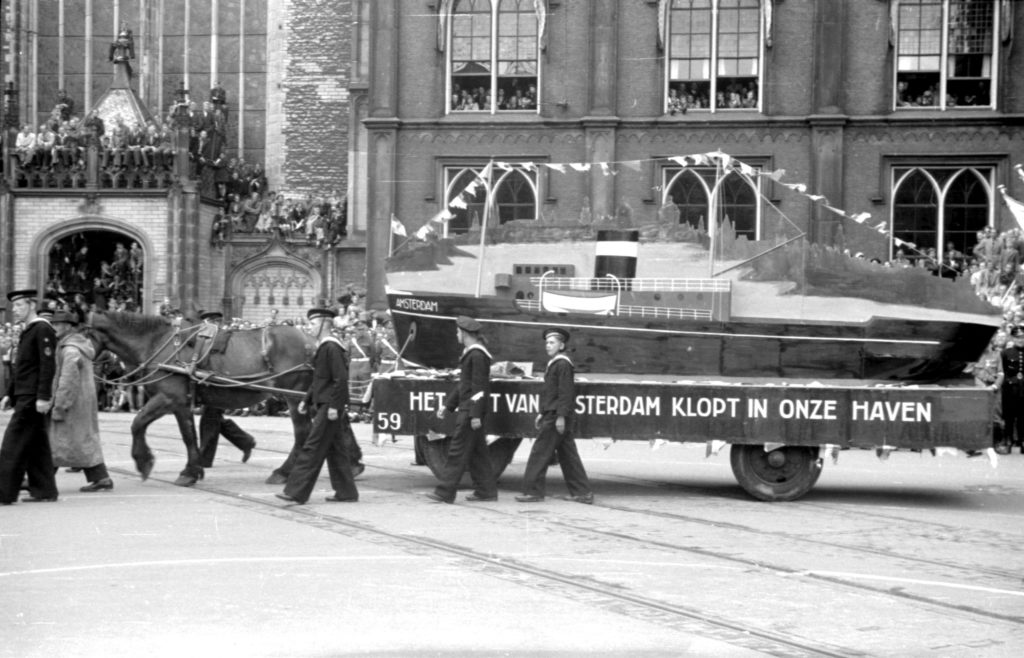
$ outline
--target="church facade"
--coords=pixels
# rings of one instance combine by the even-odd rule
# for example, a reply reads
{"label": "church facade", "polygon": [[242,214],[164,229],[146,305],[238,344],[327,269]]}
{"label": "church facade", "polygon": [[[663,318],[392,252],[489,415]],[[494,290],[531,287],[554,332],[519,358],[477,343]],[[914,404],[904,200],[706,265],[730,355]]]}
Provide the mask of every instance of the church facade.
{"label": "church facade", "polygon": [[[301,315],[304,308],[365,284],[365,212],[359,212],[361,187],[350,180],[349,172],[360,129],[352,108],[365,88],[365,67],[354,60],[353,20],[368,2],[232,1],[119,0],[115,2],[14,0],[0,10],[0,66],[5,94],[0,115],[4,128],[0,189],[0,287],[52,286],[60,255],[88,241],[90,267],[73,268],[78,291],[93,285],[93,275],[109,271],[117,246],[134,247],[144,265],[132,274],[140,287],[134,308],[152,313],[165,303],[187,309],[223,308],[228,315],[259,323],[275,311],[280,319]],[[182,105],[193,104],[184,138],[172,127],[166,163],[142,167],[111,161],[104,142],[91,150],[83,143],[78,161],[65,163],[40,154],[25,168],[16,153],[18,134],[27,123],[34,134],[64,101],[72,104],[70,114],[83,123],[91,110],[110,123],[173,125]],[[269,191],[306,205],[323,204],[346,223],[331,242],[306,231],[217,231],[231,207],[223,191],[232,184],[204,179],[197,161],[197,141],[208,102],[221,111],[216,141],[226,160],[244,161],[254,183],[236,201],[243,202],[250,188],[266,198]],[[126,71],[130,93],[111,96],[120,70]]]}

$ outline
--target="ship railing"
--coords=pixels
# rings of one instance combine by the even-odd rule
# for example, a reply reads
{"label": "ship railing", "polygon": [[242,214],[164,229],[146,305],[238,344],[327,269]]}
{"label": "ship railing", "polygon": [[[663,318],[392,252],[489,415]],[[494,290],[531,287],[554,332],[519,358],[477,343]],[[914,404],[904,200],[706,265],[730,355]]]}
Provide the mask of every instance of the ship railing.
{"label": "ship railing", "polygon": [[678,319],[701,320],[712,320],[712,314],[711,310],[658,307],[654,306],[620,305],[618,309],[617,315],[624,316],[654,319]]}
{"label": "ship railing", "polygon": [[[615,315],[654,319],[676,319],[699,320],[712,320],[712,310],[675,308],[631,305],[620,305]],[[524,311],[541,312],[542,308],[541,301],[534,299],[518,299],[515,304]]]}
{"label": "ship railing", "polygon": [[[664,292],[729,292],[731,288],[731,281],[723,279],[650,277],[628,279],[628,288],[635,292],[651,291]],[[618,290],[616,283],[610,279],[604,278],[570,277],[548,277],[530,277],[530,284],[537,286],[543,285],[543,289],[580,290]]]}

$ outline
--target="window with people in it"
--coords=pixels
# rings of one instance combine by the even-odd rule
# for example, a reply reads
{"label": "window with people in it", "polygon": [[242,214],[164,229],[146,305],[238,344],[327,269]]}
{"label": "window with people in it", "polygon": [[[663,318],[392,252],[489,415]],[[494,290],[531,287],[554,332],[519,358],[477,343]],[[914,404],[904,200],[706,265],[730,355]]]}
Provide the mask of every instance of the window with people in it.
{"label": "window with people in it", "polygon": [[672,115],[684,114],[689,110],[707,110],[713,112],[721,110],[760,109],[760,80],[762,43],[761,22],[761,8],[759,0],[672,0],[667,38],[667,84],[665,112]]}
{"label": "window with people in it", "polygon": [[533,0],[459,0],[454,4],[450,18],[449,99],[447,108],[449,112],[475,111],[492,113],[507,111],[538,111],[539,28],[538,13]]}
{"label": "window with people in it", "polygon": [[[500,225],[517,220],[535,220],[538,214],[537,171],[529,171],[513,164],[507,169],[496,167],[491,171],[492,205],[488,213],[488,225]],[[480,181],[482,176],[486,176],[486,165],[473,166],[447,166],[444,171],[444,197],[454,217],[446,222],[445,235],[457,235],[480,229],[484,220],[487,196],[486,185],[477,184],[471,199],[465,193],[475,181]],[[464,207],[457,201],[460,197],[466,203]]]}
{"label": "window with people in it", "polygon": [[894,96],[896,109],[913,108],[951,109],[961,107],[991,107],[995,99],[993,69],[998,43],[1000,13],[995,0],[900,0],[896,17],[896,63]]}

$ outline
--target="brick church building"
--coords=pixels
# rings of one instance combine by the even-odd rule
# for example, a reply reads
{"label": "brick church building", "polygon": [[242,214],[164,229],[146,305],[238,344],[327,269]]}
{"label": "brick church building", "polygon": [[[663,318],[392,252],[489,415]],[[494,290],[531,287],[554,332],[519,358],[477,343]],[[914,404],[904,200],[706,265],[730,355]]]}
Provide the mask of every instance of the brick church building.
{"label": "brick church building", "polygon": [[[4,90],[2,110],[4,157],[0,177],[0,289],[52,285],[61,257],[84,246],[89,265],[75,270],[83,290],[126,249],[139,254],[137,308],[152,314],[166,301],[183,309],[223,308],[227,315],[259,323],[276,310],[280,319],[300,316],[309,305],[334,298],[349,287],[365,286],[365,212],[357,212],[363,190],[348,177],[360,130],[354,107],[366,85],[366,66],[352,62],[360,43],[352,28],[368,2],[281,0],[83,0],[10,0],[0,9],[0,75]],[[198,134],[208,100],[223,110],[216,137],[225,160],[244,160],[250,172],[259,164],[259,192],[273,191],[294,200],[333,203],[333,214],[344,210],[346,234],[329,246],[301,229],[289,236],[277,232],[235,231],[218,237],[216,223],[229,208],[211,173],[205,181],[196,161]],[[106,136],[92,150],[82,143],[80,157],[66,163],[38,154],[30,167],[23,167],[16,153],[17,134],[26,123],[35,133],[65,97],[81,123],[92,109],[107,122]],[[144,123],[154,117],[156,126],[173,125],[165,143],[179,158],[143,168],[111,160],[104,139],[112,139],[112,124]],[[180,117],[192,102],[190,120]]]}

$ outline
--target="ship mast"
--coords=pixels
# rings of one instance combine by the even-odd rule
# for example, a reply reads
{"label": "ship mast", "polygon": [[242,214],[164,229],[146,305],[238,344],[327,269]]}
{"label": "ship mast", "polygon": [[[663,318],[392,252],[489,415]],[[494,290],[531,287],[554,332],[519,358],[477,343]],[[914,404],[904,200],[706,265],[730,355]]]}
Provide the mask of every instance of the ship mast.
{"label": "ship mast", "polygon": [[719,194],[720,188],[723,178],[723,171],[722,158],[716,155],[715,160],[716,173],[715,182],[710,194],[710,206],[708,216],[709,254],[709,265],[708,278],[714,278],[715,256],[715,250],[717,246],[719,214],[720,214],[719,201]]}
{"label": "ship mast", "polygon": [[492,181],[494,160],[492,158],[485,169],[486,176],[480,176],[484,183],[485,187],[485,205],[481,225],[480,248],[478,259],[478,267],[475,297],[479,298],[481,294],[486,233],[492,201]]}

